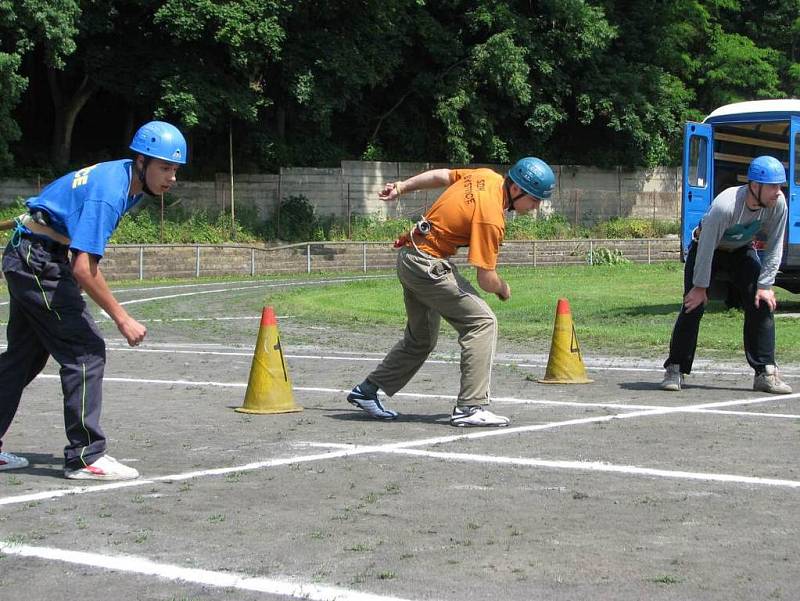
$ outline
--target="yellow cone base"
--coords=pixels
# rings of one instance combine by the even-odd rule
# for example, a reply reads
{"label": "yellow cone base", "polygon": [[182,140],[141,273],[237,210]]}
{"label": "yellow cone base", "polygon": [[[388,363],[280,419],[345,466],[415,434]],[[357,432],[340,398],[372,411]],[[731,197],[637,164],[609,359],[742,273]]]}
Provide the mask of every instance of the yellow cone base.
{"label": "yellow cone base", "polygon": [[557,308],[556,317],[550,353],[544,378],[536,380],[540,383],[547,384],[582,384],[594,382],[587,377],[569,308],[568,300],[564,299],[559,299]]}
{"label": "yellow cone base", "polygon": [[538,383],[547,384],[582,384],[591,383],[595,381],[589,378],[577,379],[547,379],[547,374],[545,377],[537,380]]}
{"label": "yellow cone base", "polygon": [[304,410],[302,406],[298,406],[288,409],[283,410],[277,409],[249,409],[244,407],[234,408],[235,412],[250,414],[273,414],[284,413],[301,412]]}
{"label": "yellow cone base", "polygon": [[243,407],[235,408],[236,412],[252,414],[270,414],[300,412],[304,409],[295,403],[291,384],[285,359],[283,355],[277,328],[277,323],[272,307],[265,307],[263,313]]}

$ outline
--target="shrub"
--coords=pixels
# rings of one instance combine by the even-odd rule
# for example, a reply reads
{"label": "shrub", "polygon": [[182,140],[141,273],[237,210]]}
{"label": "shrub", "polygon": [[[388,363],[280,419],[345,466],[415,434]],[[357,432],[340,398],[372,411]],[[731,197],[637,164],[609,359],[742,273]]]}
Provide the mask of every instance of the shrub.
{"label": "shrub", "polygon": [[556,239],[565,239],[585,237],[586,229],[572,226],[564,216],[555,213],[543,218],[537,218],[532,215],[522,215],[508,221],[506,225],[506,239],[511,240]]}
{"label": "shrub", "polygon": [[599,223],[593,228],[593,235],[597,238],[609,238],[613,239],[622,238],[653,238],[662,237],[667,234],[674,234],[679,232],[680,226],[678,222],[629,217],[625,218],[616,217],[607,221]]}
{"label": "shrub", "polygon": [[350,227],[352,240],[363,241],[388,241],[397,239],[401,235],[408,233],[415,223],[410,219],[386,219],[376,215],[354,215],[351,220]]}
{"label": "shrub", "polygon": [[313,240],[318,227],[317,217],[313,206],[305,196],[299,195],[287,197],[281,201],[278,209],[274,212],[273,225],[277,238],[291,242],[297,242]]}

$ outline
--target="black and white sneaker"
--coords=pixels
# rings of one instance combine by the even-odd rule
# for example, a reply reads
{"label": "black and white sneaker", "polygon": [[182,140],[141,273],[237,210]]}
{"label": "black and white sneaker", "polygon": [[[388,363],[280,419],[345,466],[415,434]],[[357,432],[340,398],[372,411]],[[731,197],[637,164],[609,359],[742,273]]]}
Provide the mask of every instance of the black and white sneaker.
{"label": "black and white sneaker", "polygon": [[398,417],[398,413],[383,406],[378,398],[377,393],[368,394],[361,391],[360,385],[356,385],[347,398],[348,402],[365,411],[373,418],[383,420],[393,420]]}
{"label": "black and white sneaker", "polygon": [[476,427],[486,426],[501,427],[508,426],[510,422],[509,418],[495,414],[480,406],[458,406],[454,407],[450,420],[450,424],[457,427],[465,427],[469,426]]}

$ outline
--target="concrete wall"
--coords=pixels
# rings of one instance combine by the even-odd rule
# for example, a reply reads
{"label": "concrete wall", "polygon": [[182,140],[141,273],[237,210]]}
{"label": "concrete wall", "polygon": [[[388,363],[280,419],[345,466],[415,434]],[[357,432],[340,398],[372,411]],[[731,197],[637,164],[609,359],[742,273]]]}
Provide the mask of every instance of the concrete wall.
{"label": "concrete wall", "polygon": [[[340,168],[282,168],[278,174],[235,174],[233,185],[234,210],[254,209],[261,219],[269,219],[280,198],[303,195],[312,203],[320,215],[374,214],[392,217],[406,216],[418,217],[434,202],[441,190],[432,190],[404,195],[398,203],[382,203],[376,196],[385,183],[409,177],[426,169],[449,166],[442,164],[353,161],[342,161]],[[602,170],[586,166],[554,166],[557,178],[557,186],[552,199],[542,207],[543,214],[560,213],[572,222],[587,224],[617,216],[659,219],[680,219],[680,168],[664,168],[629,170],[618,169]],[[220,211],[231,212],[231,183],[229,174],[218,174],[214,181],[179,181],[172,192],[187,207],[192,206],[214,213]],[[9,179],[0,181],[0,204],[10,204],[18,198],[36,195],[45,182],[36,180]],[[508,166],[487,165],[504,173]]]}

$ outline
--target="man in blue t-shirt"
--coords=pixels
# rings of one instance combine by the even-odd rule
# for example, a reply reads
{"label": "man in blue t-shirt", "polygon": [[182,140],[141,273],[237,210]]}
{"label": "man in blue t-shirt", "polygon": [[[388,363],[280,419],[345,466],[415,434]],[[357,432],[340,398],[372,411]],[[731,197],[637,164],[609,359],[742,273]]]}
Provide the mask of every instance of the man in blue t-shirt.
{"label": "man in blue t-shirt", "polygon": [[99,423],[102,399],[102,384],[105,362],[105,343],[88,310],[81,292],[85,292],[112,320],[131,346],[137,346],[146,336],[146,327],[129,315],[112,294],[99,267],[107,243],[123,215],[141,200],[144,192],[154,196],[167,192],[175,182],[179,166],[186,163],[186,141],[178,129],[165,122],[153,121],[141,126],[129,146],[136,158],[99,163],[65,175],[49,184],[39,195],[27,200],[28,213],[19,217],[12,237],[3,254],[2,267],[9,291],[10,303],[6,350],[0,358],[0,470],[26,467],[29,462],[23,457],[2,451],[2,440],[16,413],[23,390],[43,368],[51,355],[59,364],[64,400],[65,425],[68,443],[65,449],[65,477],[72,479],[123,480],[138,478],[138,471],[122,464],[106,454],[106,440]]}

